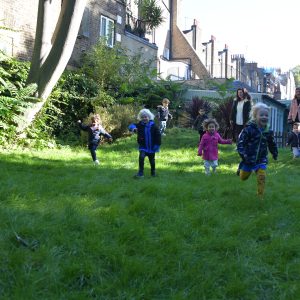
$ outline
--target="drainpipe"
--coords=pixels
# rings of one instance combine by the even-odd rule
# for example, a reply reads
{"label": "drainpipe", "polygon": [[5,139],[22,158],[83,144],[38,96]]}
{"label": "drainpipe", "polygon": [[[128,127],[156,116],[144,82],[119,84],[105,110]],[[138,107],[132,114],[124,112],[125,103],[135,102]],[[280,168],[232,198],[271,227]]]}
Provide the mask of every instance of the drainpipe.
{"label": "drainpipe", "polygon": [[213,73],[214,63],[214,44],[215,38],[212,34],[211,37],[211,76],[213,79],[214,71]]}
{"label": "drainpipe", "polygon": [[225,79],[228,79],[228,47],[225,43],[225,49],[224,47],[225,53]]}
{"label": "drainpipe", "polygon": [[192,41],[193,47],[195,50],[196,52],[197,48],[197,28],[196,21],[194,18],[194,23],[191,28],[192,30]]}
{"label": "drainpipe", "polygon": [[169,55],[169,59],[171,59],[173,55],[172,52],[172,40],[173,28],[172,23],[173,25],[173,0],[171,0],[169,1],[170,5],[170,21],[169,28],[170,32],[169,39],[169,51],[170,49],[169,53],[170,53]]}

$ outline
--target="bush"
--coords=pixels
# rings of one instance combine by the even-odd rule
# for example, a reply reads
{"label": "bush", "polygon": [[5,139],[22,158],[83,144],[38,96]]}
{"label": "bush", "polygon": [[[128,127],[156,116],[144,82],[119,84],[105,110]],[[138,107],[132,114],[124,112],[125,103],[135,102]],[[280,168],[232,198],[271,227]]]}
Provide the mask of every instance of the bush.
{"label": "bush", "polygon": [[233,99],[234,98],[230,97],[226,99],[221,101],[214,109],[212,113],[213,117],[217,120],[220,126],[219,133],[225,138],[232,138],[232,130],[230,122],[231,108],[232,110],[233,100]]}
{"label": "bush", "polygon": [[22,113],[26,107],[30,106],[32,99],[32,95],[36,90],[36,85],[30,85],[25,87],[26,78],[28,73],[29,67],[29,63],[19,62],[18,60],[11,58],[0,52],[0,145],[8,146],[11,143],[16,143],[17,134],[16,130],[19,122],[22,122]]}
{"label": "bush", "polygon": [[198,97],[193,97],[191,102],[186,102],[185,107],[186,112],[187,112],[189,117],[187,123],[187,127],[191,127],[193,124],[198,115],[199,109],[204,109],[206,113],[207,114],[211,113],[213,109],[215,109],[217,105],[214,102],[202,99]]}
{"label": "bush", "polygon": [[[17,60],[17,59],[9,57],[4,54],[0,51],[0,78],[5,82],[10,82],[14,84],[16,86],[22,88],[20,87],[25,87],[30,64],[29,62],[22,62]],[[9,92],[4,85],[0,84],[0,94],[7,96]]]}
{"label": "bush", "polygon": [[78,139],[78,132],[77,119],[83,119],[91,113],[93,112],[92,99],[97,96],[98,90],[97,84],[92,80],[86,77],[86,75],[73,71],[69,71],[64,73],[58,84],[51,94],[49,99],[42,113],[39,117],[40,119],[44,119],[44,123],[40,123],[41,129],[58,138],[59,140],[70,143],[76,143]]}
{"label": "bush", "polygon": [[101,117],[102,121],[102,124],[106,131],[107,131],[112,135],[114,139],[122,137],[129,133],[128,128],[129,124],[137,121],[137,115],[140,109],[141,108],[133,105],[115,105],[104,108],[105,107],[96,107],[95,110]]}

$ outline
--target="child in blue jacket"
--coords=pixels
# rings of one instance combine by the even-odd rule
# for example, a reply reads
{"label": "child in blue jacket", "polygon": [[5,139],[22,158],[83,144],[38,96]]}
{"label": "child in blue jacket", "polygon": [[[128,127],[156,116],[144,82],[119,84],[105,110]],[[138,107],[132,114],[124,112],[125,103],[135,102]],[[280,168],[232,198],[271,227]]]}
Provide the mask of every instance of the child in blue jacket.
{"label": "child in blue jacket", "polygon": [[237,150],[243,161],[239,164],[240,172],[239,176],[241,180],[247,180],[253,171],[257,174],[257,193],[260,197],[264,195],[266,172],[268,161],[267,157],[269,148],[274,160],[277,160],[278,152],[277,146],[274,138],[273,131],[268,128],[269,112],[269,107],[263,103],[257,103],[252,110],[252,118],[251,120],[242,131],[238,138]]}
{"label": "child in blue jacket", "polygon": [[143,109],[139,112],[138,117],[139,122],[135,124],[131,124],[129,127],[129,131],[137,133],[137,141],[139,145],[139,170],[135,177],[140,178],[144,177],[144,161],[146,156],[148,156],[151,168],[151,176],[156,176],[155,163],[155,153],[158,152],[161,144],[161,135],[159,129],[155,124],[153,120],[155,116],[147,109]]}

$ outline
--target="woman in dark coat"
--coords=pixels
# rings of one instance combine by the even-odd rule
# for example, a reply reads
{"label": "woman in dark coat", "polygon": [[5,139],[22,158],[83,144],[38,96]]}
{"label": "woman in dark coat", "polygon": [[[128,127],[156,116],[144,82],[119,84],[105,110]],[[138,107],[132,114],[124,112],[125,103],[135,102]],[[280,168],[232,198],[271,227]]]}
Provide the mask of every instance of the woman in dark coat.
{"label": "woman in dark coat", "polygon": [[240,133],[250,119],[251,103],[251,97],[248,93],[246,89],[243,89],[239,88],[236,92],[236,97],[233,103],[230,120],[233,130],[233,140],[236,142]]}

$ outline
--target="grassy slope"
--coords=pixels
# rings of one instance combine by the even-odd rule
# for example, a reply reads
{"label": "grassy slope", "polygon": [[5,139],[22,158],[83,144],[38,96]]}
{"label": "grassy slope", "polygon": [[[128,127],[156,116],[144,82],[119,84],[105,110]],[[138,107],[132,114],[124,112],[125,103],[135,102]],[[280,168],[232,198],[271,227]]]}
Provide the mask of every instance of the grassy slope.
{"label": "grassy slope", "polygon": [[[299,171],[300,161],[292,161],[289,150],[281,150],[278,162],[269,164],[266,196],[263,202],[257,199],[255,176],[243,183],[234,175],[238,159],[233,146],[220,146],[220,173],[210,177],[204,176],[201,158],[197,157],[197,136],[195,132],[174,129],[164,138],[162,150],[156,157],[158,178],[150,178],[148,161],[146,165],[146,177],[142,180],[133,179],[137,166],[137,156],[135,136],[99,148],[98,154],[102,163],[100,167],[92,167],[87,150],[67,148],[60,150],[0,152],[0,246],[1,254],[0,299],[246,299],[300,299],[300,230]],[[14,231],[28,242],[29,247],[24,246],[16,240]]]}

